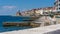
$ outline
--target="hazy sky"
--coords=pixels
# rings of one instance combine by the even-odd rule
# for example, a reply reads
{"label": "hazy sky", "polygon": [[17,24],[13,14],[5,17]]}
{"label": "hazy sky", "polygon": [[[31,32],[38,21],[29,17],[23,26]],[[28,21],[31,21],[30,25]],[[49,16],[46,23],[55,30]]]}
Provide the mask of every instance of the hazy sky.
{"label": "hazy sky", "polygon": [[21,11],[31,9],[35,8],[48,7],[54,6],[54,4],[55,0],[0,0],[0,15],[15,15],[16,12],[18,12],[16,11],[20,9]]}

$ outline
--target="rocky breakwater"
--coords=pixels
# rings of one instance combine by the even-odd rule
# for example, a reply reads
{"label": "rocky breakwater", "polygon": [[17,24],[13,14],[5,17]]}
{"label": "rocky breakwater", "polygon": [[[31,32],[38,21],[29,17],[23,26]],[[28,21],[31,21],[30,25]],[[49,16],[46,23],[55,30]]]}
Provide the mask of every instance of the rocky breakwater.
{"label": "rocky breakwater", "polygon": [[2,24],[4,25],[2,26],[7,27],[16,26],[20,27],[21,26],[30,26],[30,23],[26,23],[20,22],[22,23],[18,22],[6,22]]}

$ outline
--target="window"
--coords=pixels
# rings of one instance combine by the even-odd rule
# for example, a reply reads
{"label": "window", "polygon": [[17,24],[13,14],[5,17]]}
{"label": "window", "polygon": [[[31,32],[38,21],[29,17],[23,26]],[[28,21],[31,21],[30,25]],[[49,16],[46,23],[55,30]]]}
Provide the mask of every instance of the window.
{"label": "window", "polygon": [[60,4],[59,5],[60,7]]}
{"label": "window", "polygon": [[60,0],[59,0],[59,1],[60,1]]}
{"label": "window", "polygon": [[60,8],[59,7],[59,9],[60,9]]}

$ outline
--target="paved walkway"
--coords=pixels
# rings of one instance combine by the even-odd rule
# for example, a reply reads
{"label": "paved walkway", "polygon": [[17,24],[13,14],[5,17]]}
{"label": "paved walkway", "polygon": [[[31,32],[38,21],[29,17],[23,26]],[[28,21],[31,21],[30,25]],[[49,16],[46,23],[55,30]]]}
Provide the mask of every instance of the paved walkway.
{"label": "paved walkway", "polygon": [[58,24],[54,25],[46,26],[34,28],[22,30],[14,31],[6,32],[0,33],[1,34],[43,34],[48,32],[55,31],[60,29],[60,24]]}

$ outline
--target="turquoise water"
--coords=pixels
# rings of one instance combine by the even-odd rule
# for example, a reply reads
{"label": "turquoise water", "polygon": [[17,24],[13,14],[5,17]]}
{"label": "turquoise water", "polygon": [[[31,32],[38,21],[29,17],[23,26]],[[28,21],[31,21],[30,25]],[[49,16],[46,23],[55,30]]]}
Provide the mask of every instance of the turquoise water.
{"label": "turquoise water", "polygon": [[16,30],[21,30],[30,28],[32,27],[6,27],[8,28],[3,27],[3,22],[24,22],[26,19],[26,23],[29,19],[32,19],[30,17],[26,17],[18,16],[20,17],[16,16],[0,16],[0,32],[3,32]]}

